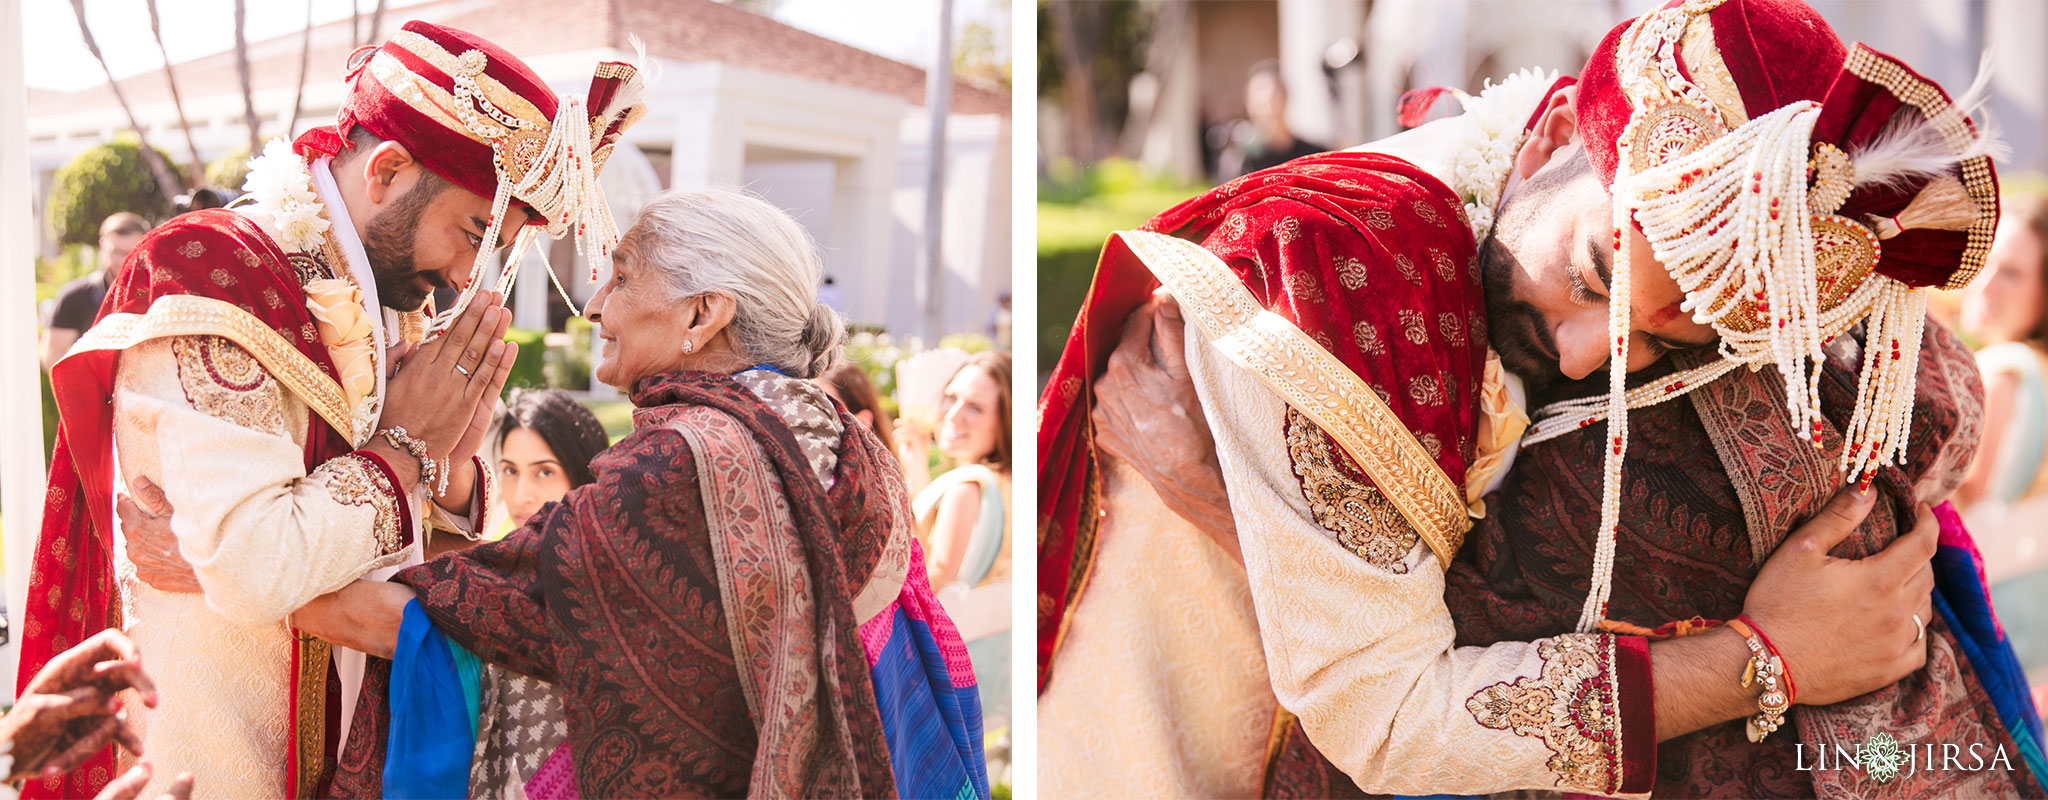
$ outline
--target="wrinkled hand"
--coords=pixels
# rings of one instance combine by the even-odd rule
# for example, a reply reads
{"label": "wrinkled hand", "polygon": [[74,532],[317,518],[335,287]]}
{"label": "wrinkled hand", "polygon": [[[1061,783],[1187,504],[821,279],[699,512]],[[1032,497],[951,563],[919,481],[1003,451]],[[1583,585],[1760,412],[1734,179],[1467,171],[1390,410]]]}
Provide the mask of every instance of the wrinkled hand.
{"label": "wrinkled hand", "polygon": [[1844,489],[1813,519],[1794,532],[1763,565],[1745,600],[1745,611],[1779,650],[1798,692],[1796,699],[1799,704],[1824,705],[1843,701],[1887,686],[1923,667],[1928,647],[1912,617],[1917,614],[1923,623],[1934,619],[1930,600],[1934,582],[1931,560],[1938,542],[1938,523],[1927,506],[1918,506],[1915,527],[1878,553],[1859,560],[1833,558],[1827,552],[1854,531],[1875,504],[1877,493]]}
{"label": "wrinkled hand", "polygon": [[134,488],[136,496],[119,495],[116,506],[129,560],[135,565],[138,578],[151,587],[169,593],[200,593],[202,587],[190,565],[181,555],[176,537],[170,525],[171,507],[161,490],[146,480],[138,480]]}
{"label": "wrinkled hand", "polygon": [[1185,359],[1185,324],[1176,301],[1161,289],[1150,303],[1133,312],[1102,376],[1095,382],[1092,418],[1096,443],[1107,452],[1128,463],[1144,476],[1168,507],[1207,534],[1241,563],[1242,557],[1212,434],[1208,427]]}
{"label": "wrinkled hand", "polygon": [[[95,800],[133,800],[138,797],[153,775],[153,766],[143,761],[112,781],[96,796]],[[154,800],[190,800],[195,778],[189,773],[180,773],[164,793]]]}
{"label": "wrinkled hand", "polygon": [[402,427],[412,436],[425,442],[432,456],[459,465],[476,452],[490,421],[492,406],[517,354],[517,346],[503,340],[511,320],[510,312],[498,306],[503,297],[494,292],[481,292],[442,336],[409,352],[388,382],[382,420],[385,427]]}
{"label": "wrinkled hand", "polygon": [[6,780],[56,776],[72,769],[112,740],[138,755],[142,754],[142,740],[127,726],[118,692],[132,688],[138,692],[145,705],[154,708],[158,701],[157,691],[141,667],[139,653],[133,642],[118,630],[108,629],[51,659],[27,686],[18,702],[0,723],[0,740],[10,741],[14,772]]}

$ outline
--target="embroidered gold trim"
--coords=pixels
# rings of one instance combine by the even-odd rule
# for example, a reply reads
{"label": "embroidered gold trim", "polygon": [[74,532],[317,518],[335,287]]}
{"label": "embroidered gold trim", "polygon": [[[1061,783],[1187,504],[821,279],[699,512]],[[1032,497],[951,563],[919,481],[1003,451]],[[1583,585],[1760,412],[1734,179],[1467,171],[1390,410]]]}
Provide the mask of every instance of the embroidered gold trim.
{"label": "embroidered gold trim", "polygon": [[256,317],[227,301],[191,295],[169,295],[156,300],[145,314],[110,314],[82,336],[65,357],[88,351],[123,349],[156,338],[209,335],[219,336],[240,346],[258,361],[268,373],[346,437],[351,431],[349,410],[339,383],[279,334]]}
{"label": "embroidered gold trim", "polygon": [[280,436],[286,435],[281,394],[277,384],[245,350],[218,336],[194,336],[172,338],[173,354],[180,383],[188,402],[199,411],[247,429]]}
{"label": "embroidered gold trim", "polygon": [[1694,84],[1718,110],[1725,130],[1731,130],[1747,122],[1749,118],[1739,90],[1714,39],[1713,27],[1710,23],[1690,24],[1701,19],[1695,16],[1688,24],[1680,42],[1680,56]]}
{"label": "embroidered gold trim", "polygon": [[1368,563],[1396,574],[1407,574],[1406,556],[1420,541],[1416,532],[1378,489],[1347,474],[1336,464],[1326,436],[1299,412],[1291,408],[1286,412],[1286,440],[1294,471],[1300,479],[1301,490],[1318,525],[1333,534],[1338,542]]}
{"label": "embroidered gold trim", "polygon": [[1623,780],[1618,698],[1614,668],[1613,637],[1605,634],[1567,634],[1540,641],[1537,652],[1543,663],[1538,675],[1488,685],[1467,699],[1466,710],[1484,727],[1540,739],[1553,754],[1546,762],[1559,787],[1608,795],[1618,790]]}
{"label": "embroidered gold trim", "polygon": [[441,126],[475,142],[488,146],[490,142],[469,129],[456,119],[451,110],[457,102],[452,93],[405,68],[404,64],[393,57],[380,53],[369,64],[370,74],[391,93],[405,102],[409,107],[431,119]]}
{"label": "embroidered gold trim", "polygon": [[331,460],[315,470],[312,478],[327,490],[333,499],[344,505],[371,508],[374,512],[372,533],[377,543],[379,557],[396,553],[404,548],[401,526],[409,522],[400,518],[397,501],[399,488],[381,470],[361,456],[351,455]]}
{"label": "embroidered gold trim", "polygon": [[[1859,43],[1850,48],[1843,68],[1858,77],[1876,84],[1920,112],[1950,145],[1960,150],[1970,147],[1973,139],[1966,116],[1948,100],[1937,86],[1918,77],[1897,63]],[[1997,190],[1988,157],[1976,157],[1961,162],[1962,182],[1977,208],[1976,218],[1967,230],[1966,246],[1961,256],[1958,269],[1941,288],[1951,290],[1965,287],[1981,269],[1989,249],[1998,218]]]}
{"label": "embroidered gold trim", "polygon": [[402,30],[392,37],[391,43],[399,46],[451,77],[470,72],[488,100],[504,113],[545,130],[553,121],[524,97],[511,90],[499,81],[465,63],[462,56],[452,53],[433,41],[415,32]]}
{"label": "embroidered gold trim", "polygon": [[1462,492],[1434,462],[1402,422],[1360,378],[1285,319],[1264,309],[1219,258],[1192,242],[1157,233],[1128,230],[1114,234],[1160,279],[1221,353],[1256,376],[1331,437],[1357,463],[1443,563],[1449,564],[1469,526]]}
{"label": "embroidered gold trim", "polygon": [[295,681],[296,695],[295,739],[291,757],[296,760],[296,785],[291,787],[294,798],[312,798],[318,796],[319,783],[324,772],[326,752],[326,686],[332,647],[324,640],[307,636],[295,636],[295,645],[298,650],[298,674]]}

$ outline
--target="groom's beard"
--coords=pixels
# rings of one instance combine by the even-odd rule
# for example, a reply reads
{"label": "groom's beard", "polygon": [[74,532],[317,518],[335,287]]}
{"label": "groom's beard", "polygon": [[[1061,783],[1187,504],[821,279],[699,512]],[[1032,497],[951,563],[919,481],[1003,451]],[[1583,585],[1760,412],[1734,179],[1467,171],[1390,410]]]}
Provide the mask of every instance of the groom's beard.
{"label": "groom's beard", "polygon": [[[389,208],[370,220],[362,244],[377,288],[380,305],[400,311],[414,311],[420,309],[433,288],[447,286],[447,279],[436,271],[421,271],[414,262],[414,245],[421,218],[430,201],[448,186],[422,182],[411,189]],[[430,285],[421,285],[422,278]]]}

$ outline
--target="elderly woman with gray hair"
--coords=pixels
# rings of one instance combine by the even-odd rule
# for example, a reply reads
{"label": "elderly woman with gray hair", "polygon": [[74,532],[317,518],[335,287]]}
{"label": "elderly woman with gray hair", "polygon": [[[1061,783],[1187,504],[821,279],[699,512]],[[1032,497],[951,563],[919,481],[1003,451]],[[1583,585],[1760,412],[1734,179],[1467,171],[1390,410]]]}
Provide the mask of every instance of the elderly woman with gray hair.
{"label": "elderly woman with gray hair", "polygon": [[527,796],[988,797],[975,683],[959,638],[928,586],[900,472],[886,447],[810,380],[838,364],[844,333],[838,315],[815,299],[820,269],[814,245],[796,221],[767,203],[737,192],[712,190],[663,194],[649,205],[619,243],[609,277],[586,311],[604,341],[595,377],[632,395],[635,429],[592,462],[595,483],[575,489],[509,536],[401,572],[389,583],[358,581],[297,611],[291,620],[302,631],[394,660],[366,679],[329,792],[338,796],[463,796],[475,728],[478,660],[496,664],[560,686],[570,734],[525,787]]}

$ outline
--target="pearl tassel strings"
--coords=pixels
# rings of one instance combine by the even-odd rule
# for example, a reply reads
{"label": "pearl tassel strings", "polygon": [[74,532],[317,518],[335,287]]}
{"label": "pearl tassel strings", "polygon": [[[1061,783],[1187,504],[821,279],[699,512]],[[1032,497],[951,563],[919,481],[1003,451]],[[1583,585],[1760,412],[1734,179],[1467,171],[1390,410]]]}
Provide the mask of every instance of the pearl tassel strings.
{"label": "pearl tassel strings", "polygon": [[[562,102],[547,138],[532,165],[517,183],[511,181],[501,160],[498,169],[499,184],[484,240],[457,302],[432,320],[427,329],[430,340],[446,330],[473,299],[502,234],[502,226],[512,197],[516,195],[548,218],[551,236],[574,233],[578,255],[590,262],[594,283],[599,260],[607,260],[621,234],[601,191],[588,122],[581,98],[571,97]],[[503,291],[509,291],[523,247],[515,247],[514,257],[506,260],[496,282]],[[563,287],[548,269],[558,291]]]}
{"label": "pearl tassel strings", "polygon": [[1864,346],[1864,364],[1859,380],[1858,401],[1845,435],[1849,439],[1838,464],[1848,482],[1857,483],[1867,488],[1877,469],[1885,465],[1900,463],[1907,441],[1917,383],[1917,364],[1925,325],[1927,290],[1912,289],[1895,280],[1882,279],[1883,293],[1871,310]]}
{"label": "pearl tassel strings", "polygon": [[[1605,617],[1613,582],[1612,577],[1619,520],[1622,471],[1628,433],[1626,386],[1630,333],[1631,263],[1625,237],[1630,224],[1630,203],[1622,202],[1618,193],[1613,213],[1613,270],[1608,309],[1608,334],[1613,343],[1610,359],[1608,405],[1608,434],[1610,442],[1604,461],[1601,521],[1596,543],[1589,593],[1577,625],[1578,632],[1592,632]],[[1623,144],[1619,164],[1629,164],[1627,147]],[[1618,173],[1625,172],[1627,167],[1618,167]]]}
{"label": "pearl tassel strings", "polygon": [[[1606,419],[1610,398],[1600,395],[1549,404],[1536,411],[1534,421],[1520,440],[1523,447],[1541,443]],[[1642,408],[1684,396],[1737,369],[1742,363],[1729,359],[1718,359],[1674,374],[1628,391],[1626,403],[1630,409]]]}

